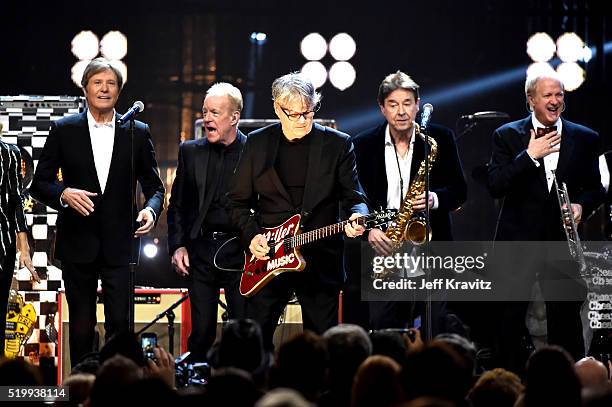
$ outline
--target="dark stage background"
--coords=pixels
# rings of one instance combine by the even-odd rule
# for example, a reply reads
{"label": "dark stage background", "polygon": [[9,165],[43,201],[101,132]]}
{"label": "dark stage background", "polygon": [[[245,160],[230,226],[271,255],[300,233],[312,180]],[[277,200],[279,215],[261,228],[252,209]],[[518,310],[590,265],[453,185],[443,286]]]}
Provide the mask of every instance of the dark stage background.
{"label": "dark stage background", "polygon": [[[527,38],[535,32],[544,31],[556,38],[565,31],[575,31],[598,51],[588,65],[586,82],[577,90],[567,94],[566,118],[594,128],[602,135],[604,150],[611,149],[608,97],[610,93],[610,55],[603,47],[611,41],[609,1],[443,1],[361,2],[331,3],[300,1],[178,1],[170,2],[137,0],[128,2],[60,2],[3,4],[3,19],[0,27],[3,80],[0,84],[0,94],[77,95],[81,92],[70,80],[70,69],[76,61],[70,50],[71,39],[82,30],[91,30],[100,37],[110,30],[119,30],[128,37],[128,55],[122,60],[128,65],[128,80],[118,105],[118,111],[125,111],[134,100],[141,100],[147,105],[141,119],[151,124],[163,180],[170,189],[180,140],[193,138],[193,121],[199,117],[203,93],[211,82],[222,80],[232,82],[252,98],[250,118],[274,118],[269,89],[274,78],[299,69],[306,61],[298,50],[301,39],[310,32],[319,32],[328,40],[337,33],[348,32],[357,42],[357,52],[350,61],[356,69],[358,77],[352,87],[341,93],[327,82],[321,89],[324,97],[318,117],[336,119],[340,130],[353,134],[379,123],[381,119],[376,103],[377,86],[385,75],[400,69],[411,75],[422,87],[422,103],[431,102],[435,108],[432,121],[454,128],[461,115],[487,110],[506,111],[513,120],[526,116],[523,88],[525,69],[531,61],[525,51]],[[492,239],[497,211],[495,204],[471,174],[488,161],[491,132],[503,122],[490,121],[482,123],[457,141],[469,186],[468,202],[454,216],[456,238],[469,240]],[[181,286],[171,270],[165,247],[166,221],[164,216],[154,234],[161,244],[160,255],[152,259],[142,258],[138,280],[141,284],[157,286]],[[253,31],[265,32],[268,37],[257,61],[252,62],[250,35]],[[328,68],[333,62],[329,54],[322,61]],[[593,228],[598,230],[599,216]]]}

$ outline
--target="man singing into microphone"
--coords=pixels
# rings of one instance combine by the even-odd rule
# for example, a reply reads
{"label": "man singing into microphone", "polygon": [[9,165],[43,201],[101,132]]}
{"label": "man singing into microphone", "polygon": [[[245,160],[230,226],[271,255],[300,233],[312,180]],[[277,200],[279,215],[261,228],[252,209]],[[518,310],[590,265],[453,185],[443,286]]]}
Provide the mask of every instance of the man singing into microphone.
{"label": "man singing into microphone", "polygon": [[[132,253],[138,253],[139,237],[151,231],[163,208],[164,188],[159,176],[153,145],[148,125],[135,120],[133,147],[135,170],[134,177],[140,184],[146,200],[145,207],[134,217],[137,208],[131,208],[132,183],[129,176],[131,172],[129,123],[119,124],[115,122],[119,117],[114,108],[122,88],[123,80],[121,73],[104,58],[96,58],[86,66],[81,83],[87,100],[88,108],[85,112],[61,119],[53,123],[37,166],[31,189],[32,197],[58,211],[56,250],[57,258],[61,260],[65,291],[70,313],[70,357],[73,366],[94,349],[94,328],[96,324],[96,303],[98,278],[102,281],[104,303],[106,339],[119,332],[128,330],[129,268]],[[57,174],[61,168],[62,182],[57,182]]]}

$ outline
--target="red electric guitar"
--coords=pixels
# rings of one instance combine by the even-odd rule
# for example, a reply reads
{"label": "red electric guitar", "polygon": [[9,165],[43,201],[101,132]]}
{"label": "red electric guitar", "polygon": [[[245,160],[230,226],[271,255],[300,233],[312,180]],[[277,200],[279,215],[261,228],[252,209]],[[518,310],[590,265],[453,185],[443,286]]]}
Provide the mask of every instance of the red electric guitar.
{"label": "red electric guitar", "polygon": [[[344,227],[352,221],[347,220],[342,222],[306,232],[300,233],[300,227],[301,215],[295,214],[278,227],[268,228],[263,228],[262,234],[266,237],[270,251],[268,260],[258,260],[249,252],[245,253],[245,263],[240,283],[240,293],[247,297],[251,297],[264,287],[272,278],[284,272],[301,271],[305,268],[306,263],[298,248],[302,246],[320,239],[344,232]],[[355,222],[369,229],[393,221],[397,215],[397,210],[386,210],[377,212],[357,218]]]}

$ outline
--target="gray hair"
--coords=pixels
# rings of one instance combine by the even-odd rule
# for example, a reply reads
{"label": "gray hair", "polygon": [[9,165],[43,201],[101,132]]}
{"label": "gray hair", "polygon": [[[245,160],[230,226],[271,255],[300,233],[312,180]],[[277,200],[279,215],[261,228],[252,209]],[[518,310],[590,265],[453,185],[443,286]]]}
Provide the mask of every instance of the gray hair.
{"label": "gray hair", "polygon": [[284,102],[297,100],[303,103],[308,109],[312,109],[319,104],[321,97],[321,93],[317,92],[311,80],[307,78],[299,72],[293,72],[280,77],[275,80],[272,85],[272,100],[275,102]]}
{"label": "gray hair", "polygon": [[557,81],[560,85],[562,91],[565,91],[563,82],[557,72],[553,70],[549,70],[551,71],[541,72],[527,77],[525,83],[525,94],[527,107],[529,111],[532,111],[531,107],[529,103],[529,96],[533,97],[538,81],[546,79],[551,79]]}
{"label": "gray hair", "polygon": [[398,89],[406,90],[412,92],[415,97],[415,101],[419,99],[419,85],[408,75],[398,70],[397,72],[387,75],[382,82],[379,87],[377,99],[378,103],[382,106],[389,94]]}
{"label": "gray hair", "polygon": [[81,86],[85,89],[87,85],[90,78],[94,75],[103,71],[109,70],[113,71],[117,79],[117,85],[121,91],[123,84],[123,78],[121,72],[106,59],[101,57],[98,57],[91,61],[87,66],[84,71],[81,82]]}
{"label": "gray hair", "polygon": [[224,82],[219,82],[212,85],[207,91],[205,96],[228,96],[233,109],[236,111],[242,111],[243,107],[243,100],[242,95],[239,89],[232,85],[228,83]]}
{"label": "gray hair", "polygon": [[373,348],[371,340],[366,331],[360,326],[353,324],[342,324],[331,327],[321,335],[327,342],[331,352],[335,348],[346,350],[348,346],[356,349],[360,349],[364,355],[364,359],[372,353]]}

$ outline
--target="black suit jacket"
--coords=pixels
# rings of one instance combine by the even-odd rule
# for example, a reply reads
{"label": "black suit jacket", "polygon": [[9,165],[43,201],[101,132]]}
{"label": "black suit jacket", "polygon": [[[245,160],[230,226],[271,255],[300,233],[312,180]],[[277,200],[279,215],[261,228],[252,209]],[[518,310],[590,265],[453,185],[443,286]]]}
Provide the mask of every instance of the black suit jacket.
{"label": "black suit jacket", "polygon": [[[111,163],[105,191],[102,195],[95,167],[86,112],[79,114],[63,118],[53,123],[38,163],[30,192],[34,198],[58,211],[56,253],[58,259],[74,263],[87,263],[95,260],[100,253],[107,264],[116,265],[127,265],[130,261],[130,243],[135,244],[137,254],[138,240],[133,239],[133,233],[137,226],[132,216],[131,200],[129,123],[115,125],[115,136]],[[135,178],[140,184],[146,200],[145,205],[153,209],[158,220],[163,208],[164,188],[160,179],[153,145],[148,125],[136,120],[134,138]],[[98,193],[93,199],[95,212],[85,218],[72,208],[60,206],[60,196],[66,187],[82,189]],[[56,182],[56,175],[61,167],[63,183]]]}
{"label": "black suit jacket", "polygon": [[[532,126],[531,115],[524,119],[506,124],[496,130],[493,137],[492,156],[489,166],[488,185],[492,197],[504,199],[499,216],[495,239],[501,241],[530,240],[564,240],[565,236],[561,225],[559,205],[554,191],[549,192],[547,184],[543,159],[539,159],[540,167],[536,166],[526,152],[529,143]],[[583,208],[583,221],[603,202],[604,191],[601,185],[598,164],[599,138],[596,132],[586,127],[562,119],[562,137],[556,176],[559,183],[566,182],[571,202],[581,204]]]}
{"label": "black suit jacket", "polygon": [[[312,137],[309,152],[307,173],[302,208],[294,207],[288,192],[282,184],[274,166],[280,139],[283,135],[280,124],[274,124],[250,133],[242,153],[241,159],[231,180],[228,195],[231,221],[242,231],[241,236],[244,247],[248,246],[253,237],[260,232],[260,226],[271,227],[279,225],[295,213],[302,213],[302,230],[307,231],[339,222],[339,213],[340,205],[346,212],[367,214],[367,207],[363,201],[356,170],[353,145],[349,136],[336,130],[319,125],[315,123],[311,132],[307,137]],[[333,284],[343,283],[344,273],[342,262],[342,239],[340,234],[305,246],[302,250],[309,270],[318,274],[321,280]]]}
{"label": "black suit jacket", "polygon": [[[210,150],[210,145],[205,137],[197,140],[186,141],[180,145],[176,176],[172,188],[172,192],[167,214],[168,222],[168,242],[169,250],[171,257],[177,248],[190,246],[190,242],[198,238],[202,222],[205,218],[212,199],[212,194],[206,190],[207,173]],[[247,137],[238,129],[237,139],[240,144],[244,145]]]}
{"label": "black suit jacket", "polygon": [[[444,241],[452,240],[450,212],[460,207],[466,200],[467,188],[452,131],[442,126],[431,124],[426,132],[437,141],[438,147],[437,157],[430,174],[430,191],[437,193],[439,204],[438,208],[430,211],[430,220],[433,240]],[[385,132],[387,121],[379,126],[365,131],[355,136],[354,140],[359,179],[371,204],[377,208],[387,206],[387,179],[384,154],[385,144]],[[414,180],[419,167],[425,156],[424,147],[425,143],[418,135],[415,141],[410,173],[410,181]]]}
{"label": "black suit jacket", "polygon": [[0,140],[0,260],[6,255],[8,250],[14,251],[16,243],[16,232],[28,231],[23,206],[24,200],[22,194],[21,163],[21,155],[17,146],[6,144]]}

